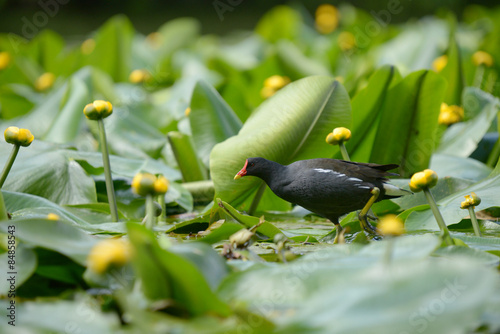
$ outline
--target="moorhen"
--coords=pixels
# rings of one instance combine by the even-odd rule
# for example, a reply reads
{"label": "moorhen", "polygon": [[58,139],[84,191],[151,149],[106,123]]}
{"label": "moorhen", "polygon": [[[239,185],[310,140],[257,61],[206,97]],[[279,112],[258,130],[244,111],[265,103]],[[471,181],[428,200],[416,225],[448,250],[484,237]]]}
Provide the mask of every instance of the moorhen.
{"label": "moorhen", "polygon": [[383,165],[371,163],[362,163],[324,158],[297,161],[289,165],[284,166],[276,162],[259,157],[247,159],[243,167],[235,176],[235,180],[243,176],[255,176],[261,178],[278,197],[295,204],[299,205],[330,220],[337,227],[337,237],[344,235],[338,220],[340,216],[359,209],[363,209],[359,215],[362,227],[370,233],[375,231],[366,218],[368,211],[373,203],[385,199],[394,198],[413,193],[388,183],[387,176],[398,175],[387,171],[397,168],[396,164]]}

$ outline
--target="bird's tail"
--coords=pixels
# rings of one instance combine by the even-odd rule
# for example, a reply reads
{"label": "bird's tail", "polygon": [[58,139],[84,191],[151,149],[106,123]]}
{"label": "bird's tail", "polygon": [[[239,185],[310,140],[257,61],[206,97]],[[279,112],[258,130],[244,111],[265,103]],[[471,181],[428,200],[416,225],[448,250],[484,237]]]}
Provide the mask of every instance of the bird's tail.
{"label": "bird's tail", "polygon": [[413,192],[400,188],[392,184],[388,183],[384,183],[383,185],[385,192],[385,196],[390,197],[398,197],[413,194]]}

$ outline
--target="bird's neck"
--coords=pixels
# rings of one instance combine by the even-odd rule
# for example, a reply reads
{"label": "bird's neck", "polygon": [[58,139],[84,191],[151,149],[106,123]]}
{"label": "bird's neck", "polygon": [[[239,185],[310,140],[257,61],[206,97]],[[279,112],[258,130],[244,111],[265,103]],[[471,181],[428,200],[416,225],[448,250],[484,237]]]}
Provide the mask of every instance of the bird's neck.
{"label": "bird's neck", "polygon": [[281,178],[279,177],[286,173],[287,169],[287,166],[284,166],[276,162],[267,160],[269,161],[266,161],[266,169],[267,173],[263,172],[255,176],[257,176],[263,180],[272,188],[273,184],[274,183],[278,182]]}

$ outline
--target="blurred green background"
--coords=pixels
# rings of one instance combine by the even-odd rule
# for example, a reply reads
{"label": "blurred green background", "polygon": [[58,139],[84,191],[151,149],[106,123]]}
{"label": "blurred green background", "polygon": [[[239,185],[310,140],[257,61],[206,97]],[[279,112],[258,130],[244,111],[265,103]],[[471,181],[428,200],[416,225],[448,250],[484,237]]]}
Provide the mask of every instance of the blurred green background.
{"label": "blurred green background", "polygon": [[[29,23],[36,23],[35,28],[40,29],[47,28],[55,30],[68,38],[86,34],[102,25],[110,16],[120,13],[126,14],[139,32],[146,33],[155,31],[157,27],[169,20],[178,17],[186,16],[198,18],[202,24],[202,33],[214,33],[223,34],[232,30],[247,29],[252,29],[260,17],[271,8],[279,4],[287,4],[306,12],[313,13],[315,8],[322,3],[330,3],[336,5],[343,3],[349,3],[361,9],[376,13],[387,8],[391,4],[402,7],[402,12],[392,17],[391,23],[403,22],[415,17],[420,17],[431,14],[444,8],[455,12],[457,16],[461,17],[466,7],[472,4],[480,4],[486,6],[495,6],[499,2],[494,0],[469,1],[465,0],[448,0],[426,1],[397,0],[351,1],[347,2],[314,0],[308,1],[233,0],[195,0],[173,1],[149,0],[0,0],[0,32],[11,32],[22,35],[23,29]],[[222,21],[215,7],[226,8]],[[45,12],[49,15],[39,14]]]}

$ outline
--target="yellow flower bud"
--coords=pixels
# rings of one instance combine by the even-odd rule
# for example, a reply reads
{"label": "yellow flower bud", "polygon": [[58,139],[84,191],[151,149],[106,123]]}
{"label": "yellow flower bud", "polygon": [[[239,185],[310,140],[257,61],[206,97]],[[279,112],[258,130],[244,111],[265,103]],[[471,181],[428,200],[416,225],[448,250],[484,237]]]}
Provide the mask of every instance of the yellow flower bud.
{"label": "yellow flower bud", "polygon": [[54,213],[50,213],[47,215],[47,219],[50,220],[56,221],[60,219],[60,216]]}
{"label": "yellow flower bud", "polygon": [[398,236],[404,233],[404,228],[402,220],[395,215],[385,215],[380,221],[378,225],[378,229],[382,235],[389,236]]}
{"label": "yellow flower bud", "polygon": [[489,53],[482,51],[476,51],[472,56],[472,62],[473,62],[475,66],[486,65],[484,66],[491,67],[493,64],[493,58]]}
{"label": "yellow flower bud", "polygon": [[442,71],[447,64],[448,60],[448,56],[446,55],[442,55],[434,60],[432,63],[432,68],[438,73]]}
{"label": "yellow flower bud", "polygon": [[153,195],[155,191],[155,185],[156,177],[153,175],[149,173],[139,173],[134,176],[134,177],[132,181],[132,188],[137,194],[141,196],[145,196],[149,194]]}
{"label": "yellow flower bud", "polygon": [[462,121],[464,118],[464,111],[462,107],[456,105],[452,105],[448,106],[446,103],[442,103],[440,112],[438,120],[438,123],[442,125],[449,125]]}
{"label": "yellow flower bud", "polygon": [[265,80],[264,82],[264,86],[261,90],[261,96],[264,98],[268,98],[273,95],[280,89],[287,85],[290,81],[289,77],[277,75],[273,75]]}
{"label": "yellow flower bud", "polygon": [[472,191],[471,195],[466,195],[465,197],[465,201],[461,202],[461,207],[462,209],[466,209],[470,207],[474,207],[473,208],[481,203],[481,199],[473,192]]}
{"label": "yellow flower bud", "polygon": [[191,108],[189,107],[185,109],[185,116],[188,117],[189,116],[191,112]]}
{"label": "yellow flower bud", "polygon": [[143,69],[137,69],[133,71],[132,71],[129,76],[129,80],[130,82],[135,84],[139,83],[143,83],[148,81],[151,79],[151,75],[147,70]]}
{"label": "yellow flower bud", "polygon": [[30,145],[33,141],[34,137],[29,130],[25,129],[20,129],[17,127],[12,126],[7,128],[4,132],[4,137],[7,143],[18,145],[26,147]]}
{"label": "yellow flower bud", "polygon": [[169,185],[169,181],[163,176],[159,176],[154,183],[154,190],[156,195],[160,195],[164,194],[168,191]]}
{"label": "yellow flower bud", "polygon": [[315,25],[317,30],[322,34],[328,34],[332,32],[337,28],[339,21],[339,13],[336,7],[332,5],[328,4],[322,4],[316,9],[315,18]]}
{"label": "yellow flower bud", "polygon": [[8,67],[11,62],[11,57],[9,53],[5,51],[4,52],[0,52],[0,71]]}
{"label": "yellow flower bud", "polygon": [[56,77],[53,73],[48,72],[43,74],[35,81],[35,89],[38,91],[45,91],[51,88],[53,85],[55,81]]}
{"label": "yellow flower bud", "polygon": [[431,188],[435,186],[437,184],[438,178],[437,174],[433,171],[429,169],[425,169],[424,171],[420,172],[414,174],[411,179],[409,184],[410,188],[413,192],[417,192],[421,191],[425,188]]}
{"label": "yellow flower bud", "polygon": [[348,129],[344,127],[339,127],[334,129],[332,133],[328,134],[326,138],[326,142],[331,145],[338,145],[339,143],[348,141],[351,137],[351,131]]}
{"label": "yellow flower bud", "polygon": [[352,49],[356,47],[356,39],[354,35],[350,32],[348,31],[344,31],[339,34],[338,39],[338,44],[341,50],[343,51],[347,51]]}
{"label": "yellow flower bud", "polygon": [[129,242],[121,239],[109,239],[98,242],[91,250],[87,259],[87,265],[90,270],[98,274],[102,274],[111,268],[124,266],[129,260],[131,256],[131,248]]}
{"label": "yellow flower bud", "polygon": [[94,102],[86,105],[83,112],[88,119],[92,120],[96,120],[103,119],[107,117],[112,114],[113,108],[111,103],[107,101],[99,100],[95,100]]}

